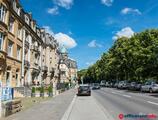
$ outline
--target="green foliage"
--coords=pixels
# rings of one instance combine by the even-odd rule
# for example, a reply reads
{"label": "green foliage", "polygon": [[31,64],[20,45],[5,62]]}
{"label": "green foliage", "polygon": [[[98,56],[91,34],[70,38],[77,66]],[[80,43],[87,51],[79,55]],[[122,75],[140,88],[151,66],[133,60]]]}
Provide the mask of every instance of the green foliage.
{"label": "green foliage", "polygon": [[35,87],[32,87],[32,93],[35,93],[36,90]]}
{"label": "green foliage", "polygon": [[44,93],[44,87],[41,87],[40,89],[40,93]]}
{"label": "green foliage", "polygon": [[48,88],[48,92],[51,93],[53,93],[53,89],[52,86],[49,86]]}
{"label": "green foliage", "polygon": [[144,81],[147,79],[154,79],[158,80],[158,30],[156,29],[150,29],[152,30],[147,30],[140,33],[135,34],[133,37],[129,38],[122,37],[115,41],[113,46],[110,48],[108,52],[104,53],[101,57],[101,59],[97,61],[94,65],[90,66],[87,70],[83,70],[79,71],[79,77],[80,75],[84,76],[84,80],[87,82],[97,82],[104,79],[105,80],[123,80],[140,81]]}

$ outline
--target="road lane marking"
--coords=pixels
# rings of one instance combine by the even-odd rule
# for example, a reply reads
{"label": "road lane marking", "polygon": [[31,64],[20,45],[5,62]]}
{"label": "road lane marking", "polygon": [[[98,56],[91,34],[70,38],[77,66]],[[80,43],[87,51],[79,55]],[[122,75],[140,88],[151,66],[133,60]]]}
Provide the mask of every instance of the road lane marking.
{"label": "road lane marking", "polygon": [[116,94],[116,92],[111,92],[114,94]]}
{"label": "road lane marking", "polygon": [[122,95],[125,97],[131,98],[131,96],[127,95]]}
{"label": "road lane marking", "polygon": [[150,101],[146,101],[149,103],[154,105],[158,105],[158,103],[152,102]]}
{"label": "road lane marking", "polygon": [[77,98],[77,96],[75,95],[72,101],[66,111],[62,117],[62,119],[60,120],[68,120],[74,105]]}

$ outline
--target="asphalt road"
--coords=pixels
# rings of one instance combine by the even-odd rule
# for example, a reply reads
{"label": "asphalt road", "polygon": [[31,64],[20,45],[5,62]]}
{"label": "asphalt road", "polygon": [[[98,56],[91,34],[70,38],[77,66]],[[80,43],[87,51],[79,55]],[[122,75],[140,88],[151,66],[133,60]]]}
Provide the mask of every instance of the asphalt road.
{"label": "asphalt road", "polygon": [[[109,113],[115,120],[119,120],[119,114],[127,115],[128,114],[140,115],[145,114],[154,114],[158,116],[158,97],[152,97],[154,96],[158,96],[158,93],[154,94],[144,93],[135,92],[137,93],[132,92],[134,93],[124,90],[120,90],[112,88],[103,88],[100,90],[93,90],[92,95]],[[127,120],[137,120],[132,118]],[[158,118],[154,119],[150,119],[153,120],[158,120]],[[143,120],[150,120],[148,119],[140,119]]]}

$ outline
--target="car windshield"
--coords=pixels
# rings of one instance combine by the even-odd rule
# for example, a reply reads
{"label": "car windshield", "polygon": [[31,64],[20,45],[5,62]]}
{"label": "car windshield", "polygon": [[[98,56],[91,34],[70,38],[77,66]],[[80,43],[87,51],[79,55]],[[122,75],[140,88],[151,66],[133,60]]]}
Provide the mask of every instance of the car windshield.
{"label": "car windshield", "polygon": [[158,120],[158,0],[0,0],[0,120]]}

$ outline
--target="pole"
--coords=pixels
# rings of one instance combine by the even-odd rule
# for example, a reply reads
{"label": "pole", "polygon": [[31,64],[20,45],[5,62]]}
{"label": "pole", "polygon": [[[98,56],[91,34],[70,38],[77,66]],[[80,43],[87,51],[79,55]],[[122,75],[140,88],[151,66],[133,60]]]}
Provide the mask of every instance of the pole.
{"label": "pole", "polygon": [[2,82],[0,80],[0,119],[2,116]]}

